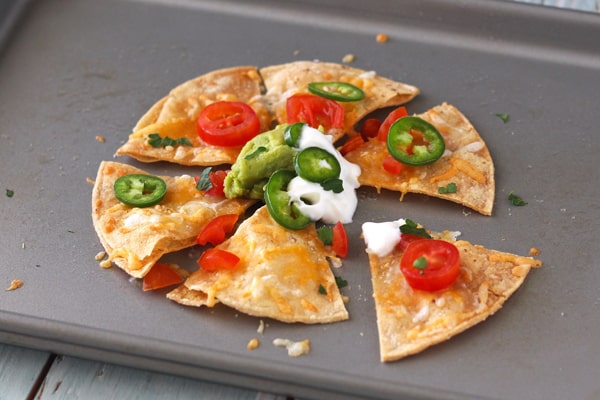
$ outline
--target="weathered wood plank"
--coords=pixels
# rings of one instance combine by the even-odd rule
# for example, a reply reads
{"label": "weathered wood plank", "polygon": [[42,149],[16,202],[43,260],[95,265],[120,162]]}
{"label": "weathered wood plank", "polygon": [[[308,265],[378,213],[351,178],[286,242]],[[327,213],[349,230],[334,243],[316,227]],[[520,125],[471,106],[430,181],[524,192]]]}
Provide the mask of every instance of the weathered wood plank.
{"label": "weathered wood plank", "polygon": [[0,344],[0,400],[26,399],[44,368],[51,354],[46,352],[22,348],[8,345]]}
{"label": "weathered wood plank", "polygon": [[72,357],[57,357],[36,397],[37,400],[104,398],[126,399],[135,400],[167,399],[180,400],[192,399],[239,400],[286,400],[282,397],[260,394],[255,391],[242,389],[201,381],[108,364],[80,359]]}

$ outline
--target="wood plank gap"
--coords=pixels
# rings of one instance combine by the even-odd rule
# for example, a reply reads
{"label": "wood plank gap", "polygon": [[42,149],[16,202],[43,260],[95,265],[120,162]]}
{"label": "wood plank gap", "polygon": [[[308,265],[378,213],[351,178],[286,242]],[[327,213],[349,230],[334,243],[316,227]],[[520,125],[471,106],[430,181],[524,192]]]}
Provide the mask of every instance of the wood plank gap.
{"label": "wood plank gap", "polygon": [[47,375],[55,361],[58,355],[52,353],[48,358],[45,363],[43,367],[37,377],[26,399],[29,400],[35,400],[37,395],[37,398],[41,398],[38,395],[39,392],[40,396],[43,391],[43,386]]}

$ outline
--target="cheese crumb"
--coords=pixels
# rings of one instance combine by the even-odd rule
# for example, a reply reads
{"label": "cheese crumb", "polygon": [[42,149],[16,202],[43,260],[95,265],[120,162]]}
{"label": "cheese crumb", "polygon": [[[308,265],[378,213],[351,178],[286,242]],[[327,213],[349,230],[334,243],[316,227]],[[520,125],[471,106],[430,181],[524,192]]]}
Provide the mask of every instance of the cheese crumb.
{"label": "cheese crumb", "polygon": [[101,268],[106,269],[111,268],[112,264],[112,263],[108,258],[107,260],[103,260],[99,265]]}
{"label": "cheese crumb", "polygon": [[273,340],[273,344],[278,347],[285,347],[288,352],[288,356],[293,357],[298,357],[302,355],[308,354],[310,351],[310,340],[306,339],[298,342],[294,342],[288,339],[277,338]]}
{"label": "cheese crumb", "polygon": [[263,334],[264,333],[265,325],[263,320],[260,320],[259,323],[258,330],[257,328],[257,333]]}
{"label": "cheese crumb", "polygon": [[95,138],[97,139],[95,140],[101,143],[105,143],[106,139],[102,136],[98,135]]}
{"label": "cheese crumb", "polygon": [[12,280],[10,286],[5,290],[8,291],[12,291],[17,289],[23,286],[23,281],[22,281],[19,279],[14,279],[16,280]]}
{"label": "cheese crumb", "polygon": [[535,247],[531,247],[529,251],[529,255],[532,256],[537,256],[541,254],[541,253],[540,249]]}
{"label": "cheese crumb", "polygon": [[380,33],[376,35],[376,42],[379,43],[384,43],[388,41],[388,37],[387,35],[383,33]]}
{"label": "cheese crumb", "polygon": [[260,342],[258,338],[253,338],[248,342],[247,346],[246,346],[248,350],[253,350],[259,347],[260,343]]}
{"label": "cheese crumb", "polygon": [[350,63],[356,60],[354,59],[356,58],[354,54],[347,54],[342,58],[342,62],[345,63]]}
{"label": "cheese crumb", "polygon": [[101,251],[95,255],[95,259],[96,261],[100,261],[104,259],[106,257],[106,253],[105,251]]}

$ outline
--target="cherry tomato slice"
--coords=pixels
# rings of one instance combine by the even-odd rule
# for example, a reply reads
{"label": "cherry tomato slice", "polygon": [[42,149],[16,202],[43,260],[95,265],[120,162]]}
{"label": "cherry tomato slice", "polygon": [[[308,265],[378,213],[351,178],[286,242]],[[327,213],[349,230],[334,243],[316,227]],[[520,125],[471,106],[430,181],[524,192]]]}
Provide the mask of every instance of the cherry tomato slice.
{"label": "cherry tomato slice", "polygon": [[143,291],[147,291],[159,289],[181,283],[184,278],[168,265],[163,263],[156,263],[144,277],[143,279],[142,286]]}
{"label": "cherry tomato slice", "polygon": [[205,271],[211,272],[223,269],[230,270],[234,269],[236,267],[240,260],[235,254],[216,248],[212,248],[207,250],[202,254],[198,260],[198,264],[201,269]]}
{"label": "cherry tomato slice", "polygon": [[215,217],[207,224],[197,236],[197,243],[201,245],[205,245],[209,243],[215,246],[221,243],[225,240],[226,235],[232,231],[239,217],[237,214],[226,214]]}
{"label": "cherry tomato slice", "polygon": [[356,150],[357,149],[362,146],[365,142],[365,140],[360,136],[355,136],[345,142],[339,150],[340,154],[345,155],[352,151]]}
{"label": "cherry tomato slice", "polygon": [[332,250],[339,256],[343,258],[348,255],[348,239],[346,231],[343,224],[339,222],[334,225],[333,229]]}
{"label": "cherry tomato slice", "polygon": [[287,98],[286,107],[288,123],[291,124],[302,122],[306,123],[315,129],[321,126],[327,131],[334,128],[342,128],[344,121],[344,108],[335,101],[311,94],[297,94]]}
{"label": "cherry tomato slice", "polygon": [[400,106],[388,114],[388,115],[379,128],[377,136],[378,140],[386,142],[389,130],[392,124],[399,119],[408,115],[407,109],[403,106]]}
{"label": "cherry tomato slice", "polygon": [[400,268],[410,286],[414,289],[422,290],[431,292],[443,289],[449,287],[457,278],[459,274],[460,262],[460,256],[457,247],[453,244],[443,240],[428,239],[414,241],[407,245],[400,261]]}
{"label": "cherry tomato slice", "polygon": [[400,241],[397,245],[400,249],[405,250],[408,245],[413,242],[419,240],[428,240],[425,237],[411,234],[408,234],[402,233],[400,237]]}
{"label": "cherry tomato slice", "polygon": [[219,101],[206,106],[200,113],[197,120],[197,132],[200,138],[205,142],[212,145],[221,146],[241,146],[254,137],[260,132],[260,122],[254,110],[248,104],[241,102]]}
{"label": "cherry tomato slice", "polygon": [[203,190],[206,195],[213,196],[224,196],[224,181],[226,177],[230,170],[219,170],[215,171],[210,171],[208,174],[208,179],[210,183],[210,188],[202,189],[198,187],[201,178],[197,176],[194,178],[198,189]]}

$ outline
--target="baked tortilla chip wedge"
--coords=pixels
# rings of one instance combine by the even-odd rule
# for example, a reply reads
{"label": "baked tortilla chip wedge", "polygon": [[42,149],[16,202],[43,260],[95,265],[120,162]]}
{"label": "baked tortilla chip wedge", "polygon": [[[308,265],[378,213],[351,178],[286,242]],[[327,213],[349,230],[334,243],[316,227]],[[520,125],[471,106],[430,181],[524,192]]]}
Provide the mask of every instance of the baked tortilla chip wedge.
{"label": "baked tortilla chip wedge", "polygon": [[[222,100],[245,102],[253,108],[259,118],[262,132],[270,129],[272,118],[266,108],[261,96],[262,90],[262,81],[255,66],[240,66],[213,71],[183,83],[173,89],[168,95],[157,102],[143,115],[134,128],[127,141],[117,150],[116,155],[128,155],[143,162],[168,161],[183,165],[191,165],[210,166],[224,164],[232,164],[236,159],[241,146],[227,147],[210,145],[202,141],[197,134],[196,121],[200,112],[211,103]],[[167,137],[176,140],[182,138],[187,139],[192,146],[182,145],[162,147],[153,147],[148,141],[149,134],[159,134],[162,138]]]}
{"label": "baked tortilla chip wedge", "polygon": [[120,202],[115,196],[113,186],[118,177],[130,174],[149,174],[146,172],[125,164],[104,161],[100,165],[92,193],[92,219],[95,230],[111,261],[134,277],[141,278],[146,274],[162,255],[195,245],[197,236],[204,226],[216,216],[224,214],[242,214],[255,201],[244,199],[229,199],[219,196],[208,196],[196,189],[194,178],[190,176],[160,177],[167,183],[167,192],[164,198],[158,205],[144,208],[130,207]]}
{"label": "baked tortilla chip wedge", "polygon": [[499,310],[505,301],[520,287],[532,267],[540,267],[542,261],[487,249],[462,240],[454,242],[460,253],[460,273],[457,279],[449,288],[432,292],[411,289],[399,267],[402,251],[398,247],[385,257],[369,254],[380,344],[380,357],[382,362],[394,361],[419,352],[433,345],[444,341],[484,320]]}
{"label": "baked tortilla chip wedge", "polygon": [[[384,170],[383,161],[389,154],[385,143],[374,138],[358,148],[344,155],[349,161],[361,166],[360,184],[367,186],[401,192],[403,197],[408,192],[423,194],[444,199],[464,205],[484,215],[492,215],[495,192],[494,165],[486,144],[466,117],[452,105],[444,103],[418,116],[434,125],[444,138],[447,150],[441,158],[430,164],[417,167],[405,166],[400,174],[392,174]],[[439,194],[439,187],[447,187],[451,182],[456,185],[456,193]]]}
{"label": "baked tortilla chip wedge", "polygon": [[[313,225],[302,230],[294,231],[283,228],[272,219],[264,205],[240,225],[234,235],[221,244],[217,248],[233,253],[241,259],[238,264],[232,271],[223,269],[211,272],[200,270],[195,271],[184,283],[185,289],[179,288],[169,294],[169,298],[183,304],[212,306],[220,302],[241,312],[254,316],[266,317],[289,323],[297,322],[310,324],[335,322],[347,319],[348,315],[330,266],[331,261],[339,262],[333,252],[324,246]],[[206,294],[206,299],[202,298],[202,293]]]}
{"label": "baked tortilla chip wedge", "polygon": [[363,100],[339,103],[344,107],[345,113],[344,131],[330,132],[334,136],[334,140],[340,138],[344,133],[355,134],[354,125],[362,118],[371,112],[381,108],[403,104],[413,99],[419,92],[419,88],[376,75],[375,71],[367,71],[340,64],[323,62],[305,61],[298,61],[289,63],[261,68],[260,72],[267,90],[265,98],[270,109],[280,123],[287,123],[286,102],[289,97],[298,93],[308,93],[308,84],[312,82],[345,82],[353,84],[364,91],[365,95]]}

